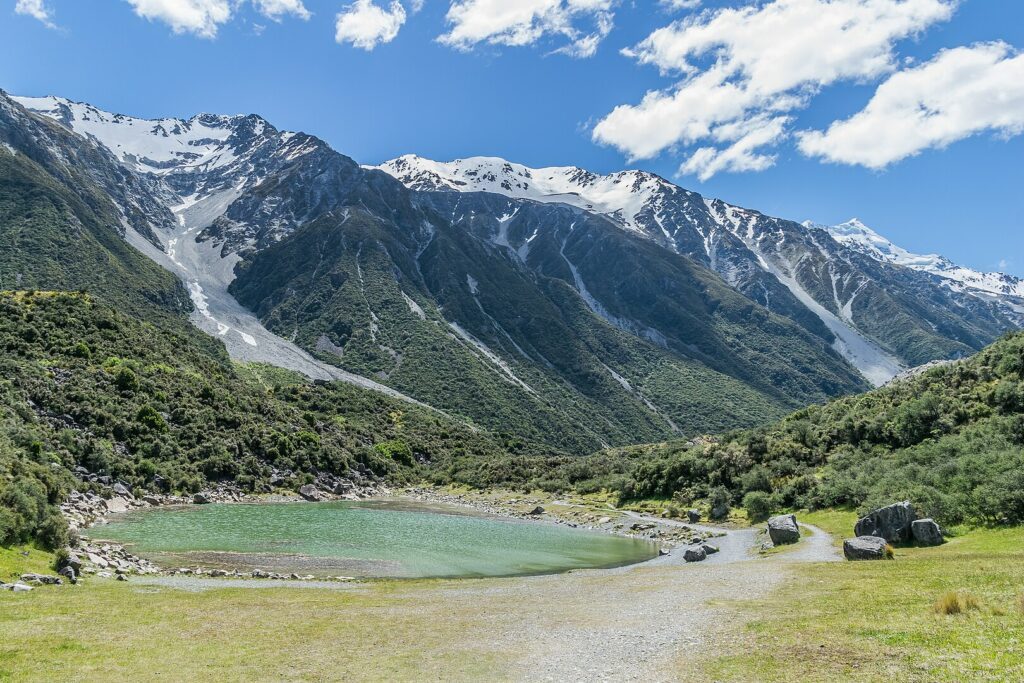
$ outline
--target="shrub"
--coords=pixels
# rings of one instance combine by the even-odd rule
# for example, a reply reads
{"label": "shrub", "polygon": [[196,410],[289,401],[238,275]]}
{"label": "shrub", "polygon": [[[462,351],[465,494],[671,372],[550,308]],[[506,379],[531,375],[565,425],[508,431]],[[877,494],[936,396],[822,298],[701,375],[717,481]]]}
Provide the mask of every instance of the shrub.
{"label": "shrub", "polygon": [[742,504],[746,511],[749,519],[752,521],[762,521],[768,518],[771,512],[772,502],[770,496],[762,491],[751,491],[744,496]]}
{"label": "shrub", "polygon": [[727,518],[730,510],[731,495],[728,489],[722,486],[719,486],[712,489],[708,498],[708,502],[710,509],[710,517],[714,520],[721,520]]}

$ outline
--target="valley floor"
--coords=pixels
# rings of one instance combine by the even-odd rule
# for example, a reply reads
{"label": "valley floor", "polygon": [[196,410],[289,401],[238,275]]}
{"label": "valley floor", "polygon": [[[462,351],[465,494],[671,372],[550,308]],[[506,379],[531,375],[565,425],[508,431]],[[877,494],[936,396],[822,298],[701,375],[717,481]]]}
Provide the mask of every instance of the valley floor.
{"label": "valley floor", "polygon": [[[229,587],[220,582],[160,583],[92,581],[79,587],[41,588],[24,595],[0,594],[0,680],[325,680],[550,680],[739,681],[762,680],[1020,680],[1024,617],[1013,604],[1022,584],[1022,531],[977,532],[934,550],[902,550],[892,563],[821,562],[836,557],[836,548],[822,531],[792,549],[747,559],[752,532],[740,530],[721,540],[721,555],[702,564],[683,565],[679,552],[636,567],[525,578],[372,582],[333,589],[303,586]],[[945,590],[970,590],[980,599],[982,609],[958,616],[935,615],[931,604]],[[39,553],[31,550],[28,559],[11,549],[0,554],[0,574],[39,569]],[[839,531],[850,521],[846,515],[816,515],[808,520]]]}

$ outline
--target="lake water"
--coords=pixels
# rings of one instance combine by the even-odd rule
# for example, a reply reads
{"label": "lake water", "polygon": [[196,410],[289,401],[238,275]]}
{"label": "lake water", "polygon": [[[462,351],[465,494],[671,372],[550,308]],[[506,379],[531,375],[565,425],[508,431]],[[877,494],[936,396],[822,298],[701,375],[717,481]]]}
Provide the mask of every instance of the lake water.
{"label": "lake water", "polygon": [[398,578],[508,576],[559,572],[579,568],[615,567],[647,560],[657,555],[657,546],[650,542],[540,523],[515,521],[469,513],[460,508],[420,504],[400,499],[350,502],[211,505],[153,509],[117,516],[111,524],[90,530],[93,538],[115,541],[166,568],[194,565],[248,571],[256,568],[282,573]]}

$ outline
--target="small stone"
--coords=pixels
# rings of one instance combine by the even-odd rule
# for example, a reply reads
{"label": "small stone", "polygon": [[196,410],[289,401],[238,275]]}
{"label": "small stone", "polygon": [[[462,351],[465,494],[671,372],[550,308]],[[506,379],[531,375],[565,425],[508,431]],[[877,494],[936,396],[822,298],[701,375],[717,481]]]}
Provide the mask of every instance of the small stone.
{"label": "small stone", "polygon": [[705,551],[707,555],[718,553],[720,550],[718,547],[707,543],[702,543],[701,546]]}
{"label": "small stone", "polygon": [[126,574],[117,574],[116,576],[116,580],[124,582],[124,581],[128,581],[128,578]]}

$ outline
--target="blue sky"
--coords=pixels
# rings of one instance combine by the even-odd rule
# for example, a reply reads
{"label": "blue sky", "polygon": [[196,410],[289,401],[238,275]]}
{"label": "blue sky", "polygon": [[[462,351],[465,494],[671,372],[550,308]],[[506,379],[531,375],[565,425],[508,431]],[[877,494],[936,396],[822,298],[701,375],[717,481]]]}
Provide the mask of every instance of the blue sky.
{"label": "blue sky", "polygon": [[[442,160],[475,155],[501,156],[530,165],[579,165],[602,173],[635,166],[659,173],[685,187],[782,217],[834,223],[856,216],[903,247],[920,252],[938,252],[971,267],[1024,274],[1024,104],[1024,57],[1024,3],[987,0],[746,0],[690,2],[678,0],[287,0],[0,0],[0,88],[22,95],[57,94],[137,117],[189,116],[197,112],[259,113],[281,128],[311,132],[362,163],[376,163],[408,152]],[[499,10],[512,6],[543,8],[509,17]],[[847,27],[833,37],[830,17]],[[922,109],[934,117],[921,124],[914,118]],[[657,102],[640,105],[649,91]]]}

